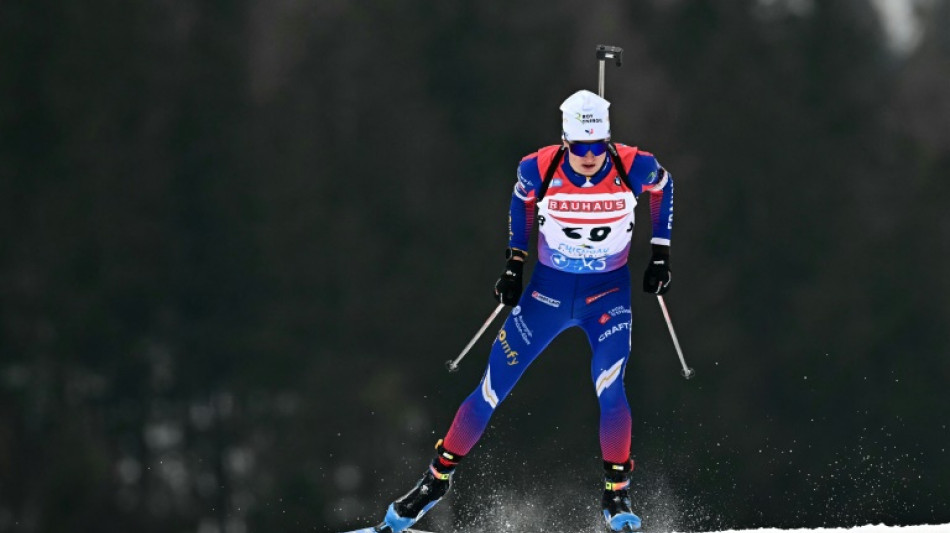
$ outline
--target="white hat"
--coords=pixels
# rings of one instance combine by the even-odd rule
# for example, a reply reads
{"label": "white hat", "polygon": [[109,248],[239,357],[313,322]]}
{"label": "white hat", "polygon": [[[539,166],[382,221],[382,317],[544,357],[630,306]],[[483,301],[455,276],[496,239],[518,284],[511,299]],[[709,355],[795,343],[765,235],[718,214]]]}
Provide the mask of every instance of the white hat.
{"label": "white hat", "polygon": [[570,142],[577,141],[588,141],[610,139],[609,110],[610,103],[596,94],[586,90],[580,90],[565,100],[560,107],[563,114],[563,133],[565,140]]}

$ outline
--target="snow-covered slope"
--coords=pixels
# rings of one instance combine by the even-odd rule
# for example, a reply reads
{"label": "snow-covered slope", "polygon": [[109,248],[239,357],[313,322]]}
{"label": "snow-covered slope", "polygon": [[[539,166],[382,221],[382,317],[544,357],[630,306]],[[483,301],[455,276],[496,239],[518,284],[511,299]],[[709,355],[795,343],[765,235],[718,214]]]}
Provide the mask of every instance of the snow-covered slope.
{"label": "snow-covered slope", "polygon": [[[742,533],[843,533],[950,533],[950,524],[942,524],[940,525],[925,525],[898,527],[881,525],[869,525],[851,528],[786,529],[763,529],[741,530]],[[728,530],[720,533],[740,533],[740,530]]]}

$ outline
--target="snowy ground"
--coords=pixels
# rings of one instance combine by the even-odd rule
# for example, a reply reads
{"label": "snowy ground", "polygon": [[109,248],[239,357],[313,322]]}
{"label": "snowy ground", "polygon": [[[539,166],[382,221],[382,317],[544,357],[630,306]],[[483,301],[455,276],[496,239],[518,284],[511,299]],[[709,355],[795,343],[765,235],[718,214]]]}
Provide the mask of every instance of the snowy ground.
{"label": "snowy ground", "polygon": [[[937,525],[896,526],[876,525],[868,525],[851,528],[828,528],[806,529],[779,529],[769,528],[734,530],[724,530],[717,533],[950,533],[950,524],[941,524]],[[372,528],[348,532],[350,533],[372,533]],[[405,533],[430,533],[425,531],[410,529]],[[670,533],[679,533],[672,530]]]}
{"label": "snowy ground", "polygon": [[[851,528],[828,528],[806,529],[757,529],[735,530],[726,530],[718,533],[836,533],[946,533],[950,533],[950,524],[944,524],[940,525],[925,525],[897,527],[882,525],[868,525]],[[354,531],[348,533],[372,533],[372,528]],[[406,533],[429,533],[424,531],[411,529]]]}
{"label": "snowy ground", "polygon": [[[880,525],[869,525],[857,527],[849,529],[841,528],[796,529],[766,529],[740,530],[744,532],[769,533],[793,533],[814,532],[835,533],[839,532],[860,533],[950,533],[950,524],[944,524],[942,525],[926,525],[899,527],[895,527]],[[729,530],[720,533],[738,533],[738,530]]]}
{"label": "snowy ground", "polygon": [[[558,472],[564,483],[544,486],[543,490],[526,486],[510,486],[512,480],[484,468],[461,480],[454,489],[454,495],[435,508],[422,519],[412,533],[605,533],[599,498],[589,497],[596,487],[586,486],[585,473]],[[690,499],[677,495],[673,483],[663,476],[654,474],[643,482],[649,489],[637,493],[637,506],[644,523],[643,533],[689,533],[693,532],[740,533],[950,533],[950,523],[931,525],[897,526],[870,524],[852,527],[830,527],[781,529],[773,527],[737,529],[715,504],[706,504],[698,497]],[[836,514],[838,507],[833,499],[824,507],[808,502],[815,511],[822,513],[822,520],[814,520],[815,514],[804,512],[783,517],[782,524],[794,524],[798,518],[811,523],[848,524],[879,520],[883,510],[902,511],[901,502],[890,493],[873,487],[860,487],[868,499],[868,513],[879,515],[860,518],[854,505]],[[379,523],[379,513],[351,517],[357,523]],[[760,523],[769,521],[765,516],[760,516]],[[368,529],[350,533],[371,533]],[[934,511],[936,517],[943,513]]]}
{"label": "snowy ground", "polygon": [[[769,528],[734,530],[724,530],[717,533],[950,533],[950,524],[942,524],[938,525],[897,526],[875,525],[868,525],[851,528],[828,528],[806,529],[781,529]],[[668,533],[689,533],[687,532],[671,531]],[[417,531],[414,533],[425,533],[427,532]],[[651,530],[645,530],[646,533]]]}

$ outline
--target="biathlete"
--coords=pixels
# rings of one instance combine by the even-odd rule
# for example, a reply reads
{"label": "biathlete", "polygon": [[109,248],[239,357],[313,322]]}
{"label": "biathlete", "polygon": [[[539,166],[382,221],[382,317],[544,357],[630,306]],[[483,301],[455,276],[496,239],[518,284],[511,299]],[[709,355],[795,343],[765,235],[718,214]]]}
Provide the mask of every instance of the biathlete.
{"label": "biathlete", "polygon": [[[652,256],[643,278],[643,291],[663,295],[670,287],[670,246],[673,206],[673,179],[652,154],[634,147],[610,143],[609,102],[585,89],[567,98],[561,106],[563,123],[561,144],[544,147],[520,161],[510,207],[509,240],[505,270],[494,286],[495,299],[513,308],[493,343],[487,368],[477,388],[462,402],[446,435],[436,443],[436,456],[414,488],[389,506],[384,520],[375,531],[399,533],[413,525],[447,493],[456,467],[479,440],[496,408],[507,396],[529,365],[557,335],[569,327],[580,326],[586,333],[592,349],[591,375],[600,408],[600,443],[606,479],[601,508],[609,531],[639,530],[642,520],[632,512],[629,494],[630,476],[634,466],[631,456],[631,415],[623,384],[625,368],[630,353],[632,316],[629,272],[625,267],[633,233],[636,198],[646,191],[649,195],[652,220]],[[522,288],[523,269],[530,235],[536,222],[538,229],[538,262],[525,292]]]}

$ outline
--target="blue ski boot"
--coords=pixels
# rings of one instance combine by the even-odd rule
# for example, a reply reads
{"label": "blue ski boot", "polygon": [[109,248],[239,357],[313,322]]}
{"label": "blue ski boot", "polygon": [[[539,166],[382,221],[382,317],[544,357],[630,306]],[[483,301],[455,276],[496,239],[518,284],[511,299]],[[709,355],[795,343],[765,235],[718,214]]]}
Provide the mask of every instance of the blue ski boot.
{"label": "blue ski boot", "polygon": [[446,450],[440,439],[436,444],[437,455],[421,479],[413,489],[390,505],[383,522],[374,528],[377,533],[400,533],[413,525],[441,500],[451,487],[451,476],[462,457]]}
{"label": "blue ski boot", "polygon": [[605,463],[607,470],[605,482],[605,488],[602,499],[602,508],[608,532],[629,532],[639,530],[641,526],[641,519],[632,512],[629,491],[629,473],[633,467],[632,460],[625,465]]}
{"label": "blue ski boot", "polygon": [[450,488],[452,471],[442,472],[436,469],[436,464],[432,464],[412,490],[391,504],[388,508],[384,521],[375,528],[376,532],[387,533],[399,533],[412,526],[440,501]]}

